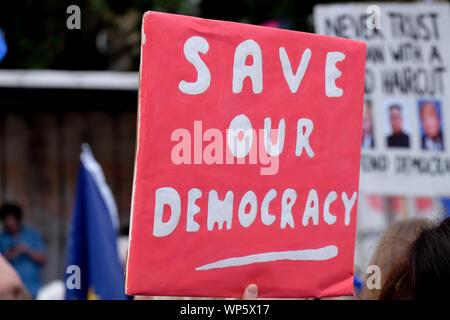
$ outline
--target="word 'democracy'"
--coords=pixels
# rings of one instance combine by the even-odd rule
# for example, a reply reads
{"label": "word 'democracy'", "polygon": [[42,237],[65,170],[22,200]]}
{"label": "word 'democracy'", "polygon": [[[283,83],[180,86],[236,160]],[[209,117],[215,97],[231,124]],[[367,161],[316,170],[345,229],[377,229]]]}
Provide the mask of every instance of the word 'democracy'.
{"label": "word 'democracy'", "polygon": [[234,297],[240,296],[246,284],[257,283],[262,297],[294,297],[343,295],[352,293],[353,254],[358,190],[364,75],[365,47],[363,42],[256,26],[151,12],[144,15],[136,158],[133,193],[130,242],[126,289],[128,294]]}
{"label": "word 'democracy'", "polygon": [[[177,226],[180,218],[181,210],[181,202],[179,193],[173,188],[165,187],[156,190],[155,199],[156,199],[153,235],[160,237],[166,236],[173,232]],[[212,231],[217,223],[218,230],[222,230],[225,223],[228,230],[232,228],[234,195],[232,191],[227,192],[224,200],[219,200],[218,195],[216,190],[211,190],[208,194],[207,227],[208,231]],[[250,190],[243,195],[239,203],[238,210],[238,218],[241,226],[247,228],[251,226],[256,218],[258,210],[258,203],[256,193]],[[292,208],[297,198],[297,192],[293,189],[285,189],[282,194],[281,201],[280,228],[283,229],[288,225],[293,229],[295,225],[293,215]],[[313,189],[308,192],[306,204],[301,221],[303,226],[307,226],[310,222],[314,225],[319,225],[319,202],[317,191]],[[194,220],[194,216],[200,212],[200,208],[194,202],[202,196],[202,190],[195,188],[189,190],[188,195],[188,200],[186,226],[186,232],[197,232],[201,226]],[[268,209],[271,201],[275,199],[277,195],[276,189],[270,189],[265,195],[262,201],[260,209],[262,223],[267,226],[272,225],[276,219],[276,215],[269,213]],[[330,206],[338,197],[336,191],[332,191],[327,194],[323,206],[323,219],[327,224],[332,225],[336,222],[336,216],[330,212]],[[342,192],[341,198],[345,208],[345,225],[348,226],[350,222],[350,214],[356,199],[357,194],[355,191],[349,200],[346,192]],[[171,210],[171,215],[168,221],[162,221],[164,204],[170,206]],[[245,209],[249,206],[248,213]]]}

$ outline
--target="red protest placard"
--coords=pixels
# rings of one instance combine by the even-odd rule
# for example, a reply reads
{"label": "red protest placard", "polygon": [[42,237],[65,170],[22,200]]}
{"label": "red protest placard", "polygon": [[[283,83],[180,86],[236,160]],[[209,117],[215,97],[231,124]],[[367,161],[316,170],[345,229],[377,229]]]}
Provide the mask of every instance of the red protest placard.
{"label": "red protest placard", "polygon": [[144,14],[140,82],[137,146],[126,291],[130,295],[147,295],[239,297],[248,284],[257,283],[260,297],[318,297],[353,294],[353,263],[360,156],[365,57],[365,44],[357,41],[243,24],[202,19],[154,12]]}

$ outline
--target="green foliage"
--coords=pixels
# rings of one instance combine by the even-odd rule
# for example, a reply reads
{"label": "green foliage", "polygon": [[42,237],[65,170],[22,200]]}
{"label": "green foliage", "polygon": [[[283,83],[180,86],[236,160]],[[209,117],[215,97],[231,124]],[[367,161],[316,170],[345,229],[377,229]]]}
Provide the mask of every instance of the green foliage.
{"label": "green foliage", "polygon": [[[311,1],[279,0],[134,0],[130,1],[118,0],[2,0],[0,6],[0,27],[3,31],[8,45],[8,53],[0,64],[0,68],[23,69],[58,69],[101,70],[109,69],[118,70],[138,70],[139,65],[141,17],[145,11],[151,10],[190,15],[207,18],[258,24],[276,18],[283,22],[284,26],[291,29],[309,32],[313,32],[312,13],[315,2]],[[81,30],[70,30],[66,28],[66,21],[69,16],[66,12],[67,6],[77,4],[81,10]],[[340,2],[339,0],[319,2]]]}

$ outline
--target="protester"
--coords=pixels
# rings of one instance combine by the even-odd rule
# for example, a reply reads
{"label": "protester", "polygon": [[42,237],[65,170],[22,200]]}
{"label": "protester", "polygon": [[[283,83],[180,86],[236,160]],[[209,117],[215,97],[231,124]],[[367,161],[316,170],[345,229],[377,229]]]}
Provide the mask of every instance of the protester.
{"label": "protester", "polygon": [[4,226],[4,230],[0,235],[0,252],[18,272],[22,281],[34,299],[41,285],[40,269],[46,261],[45,246],[39,234],[34,230],[22,225],[22,211],[19,206],[12,204],[4,204],[0,210],[0,219]]}
{"label": "protester", "polygon": [[402,299],[429,300],[441,300],[450,296],[450,218],[446,218],[440,224],[424,230],[417,237],[408,250],[406,259],[395,267],[389,275],[381,291],[380,296],[380,300],[398,300]]}
{"label": "protester", "polygon": [[21,281],[19,276],[12,266],[8,262],[0,253],[0,300],[15,300],[28,299],[29,295]]}
{"label": "protester", "polygon": [[[385,274],[385,281],[381,281],[381,290],[372,289],[373,293],[366,287],[361,296],[362,299],[396,300],[404,300],[408,299],[421,300],[428,299],[433,300],[446,298],[450,297],[450,217],[446,219],[437,225],[430,220],[416,218],[395,223],[386,230],[375,253],[371,263],[380,267],[382,280]],[[257,299],[258,289],[255,284],[251,284],[244,290],[243,299]]]}
{"label": "protester", "polygon": [[364,285],[360,297],[362,299],[376,300],[378,299],[387,277],[399,262],[406,258],[407,251],[412,242],[415,240],[420,232],[429,228],[433,225],[429,219],[414,218],[412,219],[402,220],[395,223],[388,227],[383,234],[369,264],[370,265],[379,267],[381,276],[379,289],[375,288],[371,289],[367,287],[367,279],[363,281]]}

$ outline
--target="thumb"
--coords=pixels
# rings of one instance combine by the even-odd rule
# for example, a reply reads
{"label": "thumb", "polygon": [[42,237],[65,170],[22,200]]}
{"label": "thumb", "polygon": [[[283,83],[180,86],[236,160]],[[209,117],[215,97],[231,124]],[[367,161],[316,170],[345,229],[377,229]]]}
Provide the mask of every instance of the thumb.
{"label": "thumb", "polygon": [[258,297],[258,287],[255,285],[257,284],[249,284],[251,285],[247,286],[244,292],[242,299],[245,300],[256,300]]}

